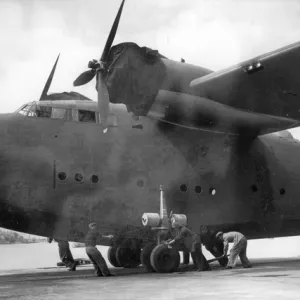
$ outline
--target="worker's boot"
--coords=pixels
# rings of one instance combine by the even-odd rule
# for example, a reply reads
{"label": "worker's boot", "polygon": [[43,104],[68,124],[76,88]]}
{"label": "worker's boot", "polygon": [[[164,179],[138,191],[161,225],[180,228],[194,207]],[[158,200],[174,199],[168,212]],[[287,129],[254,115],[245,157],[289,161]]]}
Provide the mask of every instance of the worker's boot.
{"label": "worker's boot", "polygon": [[75,261],[68,270],[69,271],[76,271],[76,268],[77,264]]}
{"label": "worker's boot", "polygon": [[101,268],[97,268],[95,272],[95,275],[98,277],[103,277],[103,275],[100,269]]}
{"label": "worker's boot", "polygon": [[226,266],[225,269],[226,271],[228,269],[232,269],[232,267],[230,266]]}

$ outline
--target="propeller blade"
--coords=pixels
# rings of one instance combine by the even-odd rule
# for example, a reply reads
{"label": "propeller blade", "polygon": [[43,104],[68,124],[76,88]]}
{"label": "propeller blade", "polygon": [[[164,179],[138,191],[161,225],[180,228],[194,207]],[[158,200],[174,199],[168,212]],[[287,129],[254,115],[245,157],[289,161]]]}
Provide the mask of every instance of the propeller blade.
{"label": "propeller blade", "polygon": [[47,80],[41,95],[39,100],[41,101],[42,100],[47,98],[47,94],[49,90],[56,68],[60,55],[60,53],[59,53],[54,65],[50,74]]}
{"label": "propeller blade", "polygon": [[109,101],[109,96],[107,88],[105,81],[105,75],[100,72],[99,71],[97,86],[98,84],[98,104],[101,120],[101,124],[103,124],[103,128],[106,129],[107,129],[108,125],[107,124],[107,119],[109,111],[109,105],[110,99]]}
{"label": "propeller blade", "polygon": [[106,42],[103,52],[99,61],[106,62],[111,47],[115,37],[119,23],[123,8],[125,0],[123,0],[120,6],[119,10],[115,19],[112,27]]}
{"label": "propeller blade", "polygon": [[97,73],[93,70],[88,70],[80,74],[77,78],[73,83],[74,86],[78,86],[83,85],[89,82],[93,79],[96,74]]}

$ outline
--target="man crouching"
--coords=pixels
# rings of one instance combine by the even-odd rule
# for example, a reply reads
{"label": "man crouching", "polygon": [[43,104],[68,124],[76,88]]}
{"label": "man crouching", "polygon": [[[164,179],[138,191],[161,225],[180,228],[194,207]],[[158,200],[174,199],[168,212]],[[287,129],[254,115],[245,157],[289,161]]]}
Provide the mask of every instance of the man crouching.
{"label": "man crouching", "polygon": [[86,252],[94,267],[96,272],[96,276],[100,277],[102,276],[106,277],[113,276],[115,275],[111,274],[104,259],[102,255],[96,247],[97,236],[98,237],[102,238],[104,237],[100,236],[97,230],[97,223],[93,222],[89,224],[89,230],[86,236],[85,240]]}
{"label": "man crouching", "polygon": [[239,256],[242,264],[244,268],[250,268],[252,267],[250,262],[247,257],[246,253],[247,249],[247,239],[242,233],[233,231],[231,232],[224,233],[219,231],[216,235],[217,239],[219,239],[224,242],[223,243],[224,245],[223,256],[226,256],[228,251],[229,243],[233,243],[233,246],[230,252],[229,260],[227,265],[225,269],[231,269],[236,266],[235,265],[237,260],[237,256]]}

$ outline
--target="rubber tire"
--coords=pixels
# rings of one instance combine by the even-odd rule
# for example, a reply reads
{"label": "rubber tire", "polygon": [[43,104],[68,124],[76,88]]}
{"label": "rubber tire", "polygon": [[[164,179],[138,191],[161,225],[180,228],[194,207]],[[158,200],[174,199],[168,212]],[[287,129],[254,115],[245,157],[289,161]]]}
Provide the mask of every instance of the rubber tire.
{"label": "rubber tire", "polygon": [[155,270],[152,266],[150,257],[153,250],[156,246],[156,244],[154,243],[147,243],[143,249],[142,249],[140,257],[140,260],[143,266],[146,270],[148,272],[155,272]]}
{"label": "rubber tire", "polygon": [[108,260],[113,267],[122,267],[118,262],[116,258],[116,254],[117,248],[116,246],[110,246],[108,250],[107,255]]}
{"label": "rubber tire", "polygon": [[[152,267],[153,267],[156,272],[161,273],[169,273],[177,271],[178,268],[180,263],[180,256],[179,252],[175,249],[173,248],[169,249],[166,245],[162,244],[160,244],[155,247],[151,253],[150,259]],[[167,259],[167,261],[164,260]]]}
{"label": "rubber tire", "polygon": [[[205,248],[215,257],[219,257],[223,255],[223,243],[217,242],[216,242],[214,246],[210,248],[208,247]],[[218,260],[219,264],[223,267],[226,267],[228,263],[228,257],[223,257],[223,258]]]}
{"label": "rubber tire", "polygon": [[[219,254],[223,255],[223,250],[224,246],[222,241],[217,241],[216,240],[215,247],[219,253],[217,253],[217,254],[221,253]],[[218,260],[219,264],[223,267],[226,267],[228,263],[228,257],[226,256],[227,257],[223,257],[223,258]]]}
{"label": "rubber tire", "polygon": [[119,265],[120,265],[125,268],[137,268],[141,263],[140,258],[141,250],[139,246],[137,248],[133,249],[132,250],[132,246],[133,242],[131,240],[127,240],[117,247],[116,254],[116,259]]}

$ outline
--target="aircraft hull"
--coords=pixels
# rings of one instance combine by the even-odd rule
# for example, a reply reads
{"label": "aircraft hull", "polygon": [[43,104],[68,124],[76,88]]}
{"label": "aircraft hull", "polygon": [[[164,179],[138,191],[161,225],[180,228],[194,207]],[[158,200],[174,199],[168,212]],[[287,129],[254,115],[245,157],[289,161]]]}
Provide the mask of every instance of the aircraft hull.
{"label": "aircraft hull", "polygon": [[[294,235],[299,235],[300,205],[299,194],[300,162],[297,158],[300,154],[300,143],[294,140],[271,135],[250,139],[187,129],[145,117],[141,119],[144,129],[132,129],[132,119],[124,109],[115,108],[114,112],[118,117],[118,126],[109,128],[108,134],[104,134],[99,124],[84,124],[47,119],[37,119],[14,115],[2,116],[0,120],[1,129],[0,164],[1,175],[0,184],[0,226],[11,229],[43,236],[52,236],[82,242],[87,231],[89,222],[96,220],[102,233],[118,233],[141,227],[141,217],[144,212],[159,212],[159,186],[163,184],[168,210],[177,213],[185,213],[188,217],[188,223],[194,230],[199,231],[201,225],[206,225],[214,230],[241,230],[250,238],[257,238]],[[75,180],[76,174],[83,175],[83,183]],[[66,180],[61,180],[58,175],[63,172],[67,175]],[[92,176],[98,176],[98,183],[91,182]]]}

